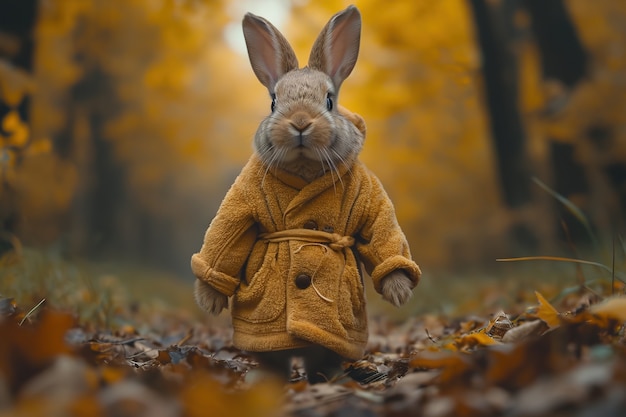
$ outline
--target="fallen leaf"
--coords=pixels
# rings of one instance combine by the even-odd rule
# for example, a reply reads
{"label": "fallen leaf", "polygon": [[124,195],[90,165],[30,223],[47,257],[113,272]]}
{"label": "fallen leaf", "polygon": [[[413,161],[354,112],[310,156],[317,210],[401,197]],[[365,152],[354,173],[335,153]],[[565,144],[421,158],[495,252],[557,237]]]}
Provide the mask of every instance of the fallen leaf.
{"label": "fallen leaf", "polygon": [[611,298],[604,302],[599,304],[593,305],[589,311],[594,314],[599,316],[603,318],[615,319],[621,322],[626,322],[626,297],[624,296],[617,297]]}
{"label": "fallen leaf", "polygon": [[64,338],[66,333],[74,324],[74,318],[67,314],[50,311],[44,311],[36,323],[21,326],[13,320],[9,319],[0,322],[0,374],[4,375],[4,380],[13,392],[17,392],[34,377],[46,369],[59,355],[70,354],[72,350],[66,343]]}
{"label": "fallen leaf", "polygon": [[500,343],[494,339],[490,336],[483,332],[476,332],[465,335],[456,338],[454,342],[459,349],[468,348],[473,348],[477,346],[488,346]]}
{"label": "fallen leaf", "polygon": [[180,397],[185,417],[203,417],[209,415],[216,417],[228,417],[232,416],[247,417],[272,417],[280,414],[277,409],[281,406],[283,387],[267,377],[263,382],[251,386],[247,391],[233,392],[226,391],[222,385],[207,373],[203,372],[194,374],[187,378]]}
{"label": "fallen leaf", "polygon": [[467,353],[443,351],[439,352],[424,351],[416,354],[409,360],[409,366],[418,369],[425,369],[429,370],[436,369],[441,369],[442,371],[439,378],[442,383],[458,380],[458,382],[461,382],[459,377],[468,372],[473,368],[470,356]]}
{"label": "fallen leaf", "polygon": [[140,416],[163,417],[168,417],[176,415],[180,415],[180,405],[172,401],[145,385],[133,380],[126,380],[121,382],[107,387],[100,393],[99,397],[100,403],[106,411],[106,416],[110,415],[129,416],[133,415]]}
{"label": "fallen leaf", "polygon": [[561,323],[559,316],[559,312],[537,291],[535,291],[536,296],[539,302],[539,306],[536,313],[536,316],[547,324],[551,328],[558,327]]}
{"label": "fallen leaf", "polygon": [[507,332],[513,328],[513,324],[506,314],[502,311],[499,311],[489,323],[486,329],[485,328],[485,333],[495,339],[502,339]]}
{"label": "fallen leaf", "polygon": [[513,343],[518,342],[531,337],[538,336],[548,329],[548,328],[544,321],[540,320],[533,320],[522,324],[509,330],[502,338],[502,342],[507,343]]}

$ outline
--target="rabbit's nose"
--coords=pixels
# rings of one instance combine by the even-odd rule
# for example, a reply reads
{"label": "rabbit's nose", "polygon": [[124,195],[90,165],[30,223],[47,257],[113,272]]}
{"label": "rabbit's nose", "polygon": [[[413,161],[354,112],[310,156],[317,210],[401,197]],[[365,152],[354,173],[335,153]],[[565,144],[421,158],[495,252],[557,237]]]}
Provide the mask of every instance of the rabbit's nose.
{"label": "rabbit's nose", "polygon": [[292,116],[290,121],[290,125],[299,132],[302,133],[308,129],[312,124],[312,120],[305,114],[301,113],[297,113]]}
{"label": "rabbit's nose", "polygon": [[308,123],[304,123],[300,124],[291,123],[291,125],[297,132],[301,134],[305,132],[311,125],[313,123],[309,122]]}

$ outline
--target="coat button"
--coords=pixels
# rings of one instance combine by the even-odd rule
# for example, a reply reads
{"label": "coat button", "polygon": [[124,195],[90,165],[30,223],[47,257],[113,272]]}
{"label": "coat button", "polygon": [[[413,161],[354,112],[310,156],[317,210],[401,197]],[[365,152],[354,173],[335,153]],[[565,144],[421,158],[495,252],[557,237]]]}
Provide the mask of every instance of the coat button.
{"label": "coat button", "polygon": [[318,226],[316,222],[312,220],[309,220],[304,223],[303,227],[306,229],[314,230],[318,230]]}
{"label": "coat button", "polygon": [[331,226],[324,226],[323,229],[324,232],[330,233],[334,233],[334,228]]}
{"label": "coat button", "polygon": [[300,289],[304,289],[308,288],[311,284],[311,278],[309,275],[305,274],[299,274],[295,279],[295,283],[296,287]]}

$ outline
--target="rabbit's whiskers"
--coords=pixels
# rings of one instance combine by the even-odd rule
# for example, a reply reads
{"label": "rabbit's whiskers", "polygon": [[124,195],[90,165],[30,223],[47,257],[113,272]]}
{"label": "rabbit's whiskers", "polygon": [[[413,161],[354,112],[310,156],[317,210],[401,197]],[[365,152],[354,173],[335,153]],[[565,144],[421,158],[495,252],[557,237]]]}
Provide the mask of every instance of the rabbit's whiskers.
{"label": "rabbit's whiskers", "polygon": [[327,148],[323,147],[324,148],[320,148],[321,153],[326,161],[329,167],[330,174],[333,181],[333,187],[336,194],[336,183],[333,172],[336,173],[337,178],[343,189],[344,187],[340,172],[335,162],[331,157]]}
{"label": "rabbit's whiskers", "polygon": [[[332,181],[335,194],[336,194],[336,183],[333,171],[337,171],[336,170],[325,149],[321,147],[315,147],[314,149],[320,161],[322,168],[322,173],[326,172],[324,160],[328,165],[328,172],[330,173]],[[341,180],[339,176],[338,174],[338,179]]]}
{"label": "rabbit's whiskers", "polygon": [[[334,155],[340,162],[342,164],[347,167],[347,172],[350,173],[351,177],[353,176],[352,169],[351,170],[352,164],[345,160],[345,158],[333,148],[331,146],[330,150]],[[329,159],[333,159],[330,156],[329,157]],[[337,172],[339,172],[338,169]]]}
{"label": "rabbit's whiskers", "polygon": [[265,168],[261,185],[264,186],[266,176],[271,169],[274,169],[274,173],[277,168],[278,168],[279,162],[283,159],[287,149],[282,148],[278,148],[278,149],[271,145],[268,145],[266,149],[259,155],[264,163]]}

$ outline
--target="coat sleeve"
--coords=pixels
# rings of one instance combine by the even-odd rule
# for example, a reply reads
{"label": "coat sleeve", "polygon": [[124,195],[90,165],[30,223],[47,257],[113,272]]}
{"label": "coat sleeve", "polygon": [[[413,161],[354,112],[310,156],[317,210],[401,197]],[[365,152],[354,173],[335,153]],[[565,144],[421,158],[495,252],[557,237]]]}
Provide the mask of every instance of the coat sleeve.
{"label": "coat sleeve", "polygon": [[200,251],[191,257],[191,267],[195,276],[213,287],[220,292],[228,296],[233,295],[240,282],[240,272],[247,259],[256,240],[257,230],[254,219],[254,213],[245,192],[244,186],[240,177],[228,192],[204,236],[204,241]]}
{"label": "coat sleeve", "polygon": [[397,269],[402,269],[416,286],[422,273],[417,264],[412,260],[408,243],[397,221],[393,205],[378,179],[371,174],[369,192],[362,193],[368,197],[364,224],[360,231],[356,247],[367,272],[372,278],[375,290],[380,293],[382,292],[382,279],[391,272]]}

